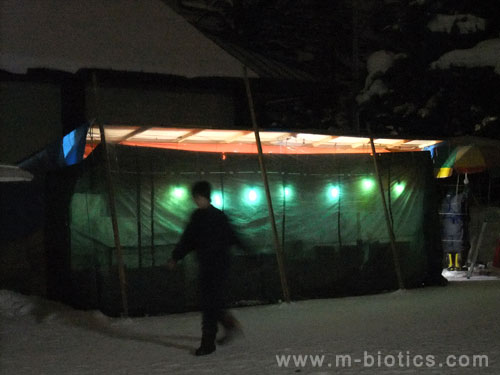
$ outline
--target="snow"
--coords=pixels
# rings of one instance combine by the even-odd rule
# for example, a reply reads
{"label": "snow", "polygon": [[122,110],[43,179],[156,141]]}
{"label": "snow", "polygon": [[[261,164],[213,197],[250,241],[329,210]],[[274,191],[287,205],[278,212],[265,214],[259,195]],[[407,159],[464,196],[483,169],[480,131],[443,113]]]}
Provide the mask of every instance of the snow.
{"label": "snow", "polygon": [[384,75],[394,64],[395,61],[406,56],[405,54],[396,54],[390,51],[383,50],[379,50],[370,55],[367,61],[367,67],[368,75],[365,82],[365,86],[361,93],[356,98],[358,103],[361,104],[370,100],[374,96],[381,96],[389,92],[389,91],[384,82],[378,78]]}
{"label": "snow", "polygon": [[[189,77],[242,77],[242,64],[218,46],[160,0],[115,0],[111,1],[89,0],[84,2],[73,0],[55,0],[33,1],[1,0],[0,8],[0,68],[13,73],[25,74],[29,68],[44,68],[65,71],[73,73],[84,68],[110,69],[115,70],[167,74]],[[249,75],[254,78],[256,74],[250,71]]]}
{"label": "snow", "polygon": [[500,74],[500,38],[496,38],[483,41],[479,43],[475,46],[469,49],[455,50],[448,52],[443,55],[436,61],[431,64],[431,68],[436,69],[448,69],[454,66],[459,67],[466,67],[470,68],[475,67],[492,67],[495,69],[495,73]]}
{"label": "snow", "polygon": [[460,34],[465,34],[474,33],[480,31],[484,31],[486,26],[486,20],[480,17],[474,15],[466,14],[459,14],[453,15],[437,14],[426,26],[433,32],[442,32],[451,33],[455,25]]}
{"label": "snow", "polygon": [[474,272],[468,280],[467,277],[467,271],[452,271],[444,270],[442,274],[447,280],[452,281],[473,281],[496,280],[500,280],[500,269],[490,266],[487,273],[483,266],[477,265]]}
{"label": "snow", "polygon": [[13,165],[0,164],[0,182],[12,182],[27,181],[31,181],[34,177],[31,173]]}
{"label": "snow", "polygon": [[[412,374],[420,371],[432,374],[468,374],[478,372],[484,374],[500,374],[500,343],[498,339],[500,302],[500,281],[496,279],[465,282],[452,282],[446,287],[432,287],[367,296],[303,301],[286,304],[246,307],[233,310],[244,327],[246,336],[218,349],[214,354],[204,357],[195,357],[190,353],[199,343],[199,314],[195,312],[162,316],[127,319],[108,318],[96,311],[90,312],[78,311],[56,303],[7,291],[0,291],[0,327],[3,345],[0,360],[1,373],[5,375],[16,374],[138,374],[287,374],[299,372],[306,374],[359,373]],[[483,369],[438,367],[429,368],[379,366],[366,367],[361,363],[353,363],[351,368],[336,368],[336,355],[347,354],[358,360],[367,354],[375,356],[418,355],[434,355],[440,364],[449,355],[488,355],[489,366]],[[325,355],[323,367],[314,367],[311,363],[295,366],[292,361],[287,369],[278,367],[276,355],[301,355]]]}
{"label": "snow", "polygon": [[372,82],[368,88],[364,90],[361,94],[358,95],[356,99],[359,104],[365,103],[375,96],[383,96],[383,95],[388,93],[390,91],[389,90],[385,84],[381,79],[377,79]]}
{"label": "snow", "polygon": [[384,50],[379,50],[370,55],[367,61],[367,68],[369,76],[373,76],[378,73],[384,73],[393,66],[394,62],[398,56],[392,52]]}

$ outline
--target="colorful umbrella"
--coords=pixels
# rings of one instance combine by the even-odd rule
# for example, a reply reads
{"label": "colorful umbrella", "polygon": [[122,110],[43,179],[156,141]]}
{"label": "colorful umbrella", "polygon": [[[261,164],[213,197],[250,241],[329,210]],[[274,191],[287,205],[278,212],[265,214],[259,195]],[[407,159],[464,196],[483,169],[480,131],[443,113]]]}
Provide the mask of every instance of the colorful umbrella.
{"label": "colorful umbrella", "polygon": [[439,178],[443,178],[450,177],[454,170],[459,173],[477,173],[492,169],[496,169],[500,168],[500,149],[496,147],[481,145],[474,145],[458,146],[455,148],[439,170],[436,177]]}

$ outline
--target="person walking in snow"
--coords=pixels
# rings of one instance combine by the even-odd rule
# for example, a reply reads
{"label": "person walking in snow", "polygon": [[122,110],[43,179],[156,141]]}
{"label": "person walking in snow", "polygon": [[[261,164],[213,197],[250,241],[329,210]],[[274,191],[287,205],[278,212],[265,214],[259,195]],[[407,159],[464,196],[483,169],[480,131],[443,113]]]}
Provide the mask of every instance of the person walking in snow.
{"label": "person walking in snow", "polygon": [[225,299],[228,281],[230,265],[230,249],[234,244],[243,247],[231,226],[225,213],[211,205],[211,185],[206,181],[199,181],[192,186],[192,197],[198,208],[193,213],[178,243],[174,249],[168,264],[170,270],[191,251],[195,251],[199,265],[199,279],[200,305],[202,312],[202,331],[201,346],[194,352],[197,356],[210,354],[216,350],[215,342],[219,323],[225,328],[225,336],[216,342],[223,345],[241,331],[240,324],[225,308]]}

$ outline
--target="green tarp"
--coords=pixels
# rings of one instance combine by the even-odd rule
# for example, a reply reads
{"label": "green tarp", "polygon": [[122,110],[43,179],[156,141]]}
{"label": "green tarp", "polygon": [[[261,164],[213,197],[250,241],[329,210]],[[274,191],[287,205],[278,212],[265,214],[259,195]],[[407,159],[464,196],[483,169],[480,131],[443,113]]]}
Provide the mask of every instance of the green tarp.
{"label": "green tarp", "polygon": [[[234,303],[277,300],[281,295],[265,192],[256,155],[203,153],[118,146],[110,146],[110,154],[120,236],[128,277],[142,280],[135,285],[132,279],[128,281],[129,294],[142,296],[142,303],[130,301],[132,314],[183,310],[196,307],[196,262],[189,256],[181,270],[170,272],[164,267],[194,207],[190,197],[190,185],[197,180],[208,180],[213,187],[212,203],[225,211],[251,253],[234,250],[234,274],[230,299]],[[382,203],[374,174],[373,160],[370,155],[264,155],[280,239],[285,252],[287,271],[293,299],[376,292],[397,287]],[[406,287],[420,286],[431,271],[429,265],[435,256],[440,258],[438,225],[430,158],[428,152],[379,154],[378,158]],[[113,236],[102,164],[96,152],[86,163],[74,189],[69,208],[71,245],[70,250],[71,270],[75,287],[80,291],[81,305],[89,304],[113,312],[119,310],[118,288]],[[109,293],[115,296],[107,301]]]}

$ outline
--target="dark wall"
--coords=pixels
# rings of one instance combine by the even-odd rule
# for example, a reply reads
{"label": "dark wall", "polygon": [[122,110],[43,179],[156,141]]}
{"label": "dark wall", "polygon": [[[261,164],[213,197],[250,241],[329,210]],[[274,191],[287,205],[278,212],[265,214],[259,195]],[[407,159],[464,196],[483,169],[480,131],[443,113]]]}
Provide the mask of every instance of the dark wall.
{"label": "dark wall", "polygon": [[[233,84],[228,79],[188,79],[161,75],[94,71],[82,71],[78,76],[85,89],[85,109],[86,117],[90,119],[96,118],[105,124],[128,125],[172,126],[195,127],[233,127],[235,123],[235,114]],[[97,94],[93,83],[96,82]]]}
{"label": "dark wall", "polygon": [[61,87],[57,83],[49,82],[11,81],[0,81],[0,126],[2,134],[0,138],[0,163],[16,163],[42,149],[52,141],[62,134],[61,105]]}
{"label": "dark wall", "polygon": [[[232,128],[248,126],[243,81],[232,79],[214,78],[192,79],[154,74],[85,70],[72,74],[41,69],[29,71],[26,75],[11,74],[0,70],[0,126],[2,133],[0,140],[0,162],[16,164],[42,150],[48,145],[88,121],[98,121],[105,124],[180,127]],[[97,85],[97,96],[94,87],[94,74]]]}

